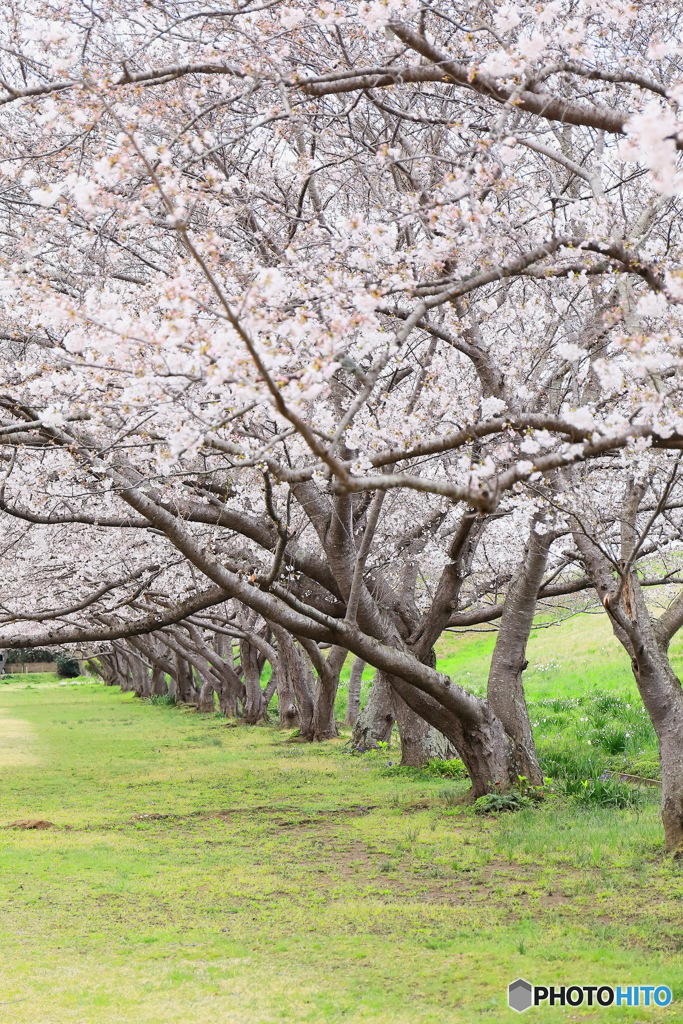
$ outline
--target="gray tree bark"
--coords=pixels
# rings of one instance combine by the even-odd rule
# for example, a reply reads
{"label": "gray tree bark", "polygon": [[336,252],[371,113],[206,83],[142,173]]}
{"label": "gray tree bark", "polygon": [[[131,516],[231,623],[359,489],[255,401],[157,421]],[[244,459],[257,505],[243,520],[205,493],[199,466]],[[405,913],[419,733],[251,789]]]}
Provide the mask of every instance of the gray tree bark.
{"label": "gray tree bark", "polygon": [[550,531],[539,535],[535,530],[534,520],[522,561],[508,589],[489,671],[487,697],[491,708],[501,722],[515,746],[515,759],[519,772],[532,785],[542,785],[543,774],[538,763],[522,679],[523,672],[527,666],[526,649],[536,610],[537,594],[542,582],[553,537]]}
{"label": "gray tree bark", "polygon": [[360,712],[360,700],[362,679],[362,675],[366,662],[359,658],[355,658],[351,670],[348,688],[347,707],[344,721],[344,725],[355,726]]}
{"label": "gray tree bark", "polygon": [[384,673],[377,671],[373,681],[366,706],[359,714],[352,734],[351,745],[360,752],[376,748],[380,742],[390,744],[392,730],[394,722],[394,714],[391,689]]}
{"label": "gray tree bark", "polygon": [[190,663],[183,656],[176,652],[175,659],[176,699],[178,703],[189,704],[196,703],[198,695]]}
{"label": "gray tree bark", "polygon": [[151,696],[164,696],[168,694],[168,688],[166,680],[166,676],[162,668],[155,665],[152,672],[151,689]]}
{"label": "gray tree bark", "polygon": [[408,706],[396,690],[392,690],[392,704],[395,720],[398,726],[401,743],[401,765],[413,767],[422,767],[433,759],[448,759],[460,756],[451,741]]}
{"label": "gray tree bark", "polygon": [[339,683],[340,673],[348,653],[346,648],[339,646],[332,647],[326,659],[318,649],[307,640],[305,650],[311,653],[315,659],[313,663],[317,674],[317,683],[315,691],[315,699],[311,740],[321,741],[338,737],[338,731],[335,719],[334,706]]}
{"label": "gray tree bark", "polygon": [[261,664],[258,651],[249,641],[242,639],[239,644],[240,648],[240,659],[245,692],[243,706],[245,722],[250,725],[255,725],[267,719],[267,712],[260,681],[261,671]]}
{"label": "gray tree bark", "polygon": [[214,695],[217,689],[217,681],[207,676],[203,682],[199,693],[197,705],[197,711],[204,713],[213,713],[215,709]]}
{"label": "gray tree bark", "polygon": [[288,632],[276,624],[271,624],[271,628],[277,643],[277,668],[275,681],[278,695],[279,723],[282,728],[302,728],[304,723],[312,721],[312,697],[308,690],[308,681],[300,678],[305,671],[300,653]]}
{"label": "gray tree bark", "polygon": [[683,857],[683,688],[669,661],[668,648],[673,636],[683,624],[683,591],[659,618],[655,619],[648,608],[631,558],[635,541],[635,519],[644,488],[632,487],[622,513],[622,555],[618,582],[613,579],[613,568],[595,543],[581,531],[573,535],[588,573],[611,621],[614,634],[630,656],[635,681],[659,742],[662,783],[661,815],[667,851]]}

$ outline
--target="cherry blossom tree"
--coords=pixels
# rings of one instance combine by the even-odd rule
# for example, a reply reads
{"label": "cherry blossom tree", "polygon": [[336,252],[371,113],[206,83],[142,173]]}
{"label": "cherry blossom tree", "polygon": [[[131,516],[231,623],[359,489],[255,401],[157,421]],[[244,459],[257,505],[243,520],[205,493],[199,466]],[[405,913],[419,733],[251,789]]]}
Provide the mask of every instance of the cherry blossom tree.
{"label": "cherry blossom tree", "polygon": [[[379,670],[379,718],[394,717],[418,760],[440,735],[457,748],[471,773],[474,793],[539,775],[522,688],[524,654],[537,600],[603,584],[562,496],[583,465],[623,490],[635,461],[646,454],[663,466],[683,444],[680,385],[680,54],[676,13],[656,1],[644,12],[624,0],[498,4],[391,0],[312,4],[274,0],[209,10],[198,3],[130,6],[107,0],[96,9],[69,2],[26,11],[10,2],[2,13],[0,172],[3,184],[0,395],[3,480],[0,503],[9,543],[27,565],[0,625],[4,645],[114,642],[106,670],[151,686],[140,664],[172,676],[182,695],[206,707],[215,690],[226,709],[242,700],[250,721],[266,713],[259,669],[269,660],[285,712],[314,739],[334,734],[333,701],[347,651]],[[444,628],[500,620],[486,700],[435,670],[433,647]],[[53,600],[56,566],[70,566],[64,603]],[[241,649],[240,677],[230,663],[233,640]],[[28,598],[26,580],[44,580]]]}

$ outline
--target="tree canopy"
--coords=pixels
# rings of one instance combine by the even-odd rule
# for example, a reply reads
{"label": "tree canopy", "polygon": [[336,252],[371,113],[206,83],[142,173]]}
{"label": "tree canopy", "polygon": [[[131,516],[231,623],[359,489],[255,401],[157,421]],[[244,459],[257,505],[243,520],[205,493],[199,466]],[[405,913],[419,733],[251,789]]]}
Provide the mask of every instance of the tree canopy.
{"label": "tree canopy", "polygon": [[[641,587],[678,582],[683,424],[680,369],[682,74],[679,15],[670,5],[560,0],[540,4],[401,0],[245,3],[214,10],[198,2],[36,6],[30,11],[10,0],[0,16],[0,67],[2,217],[0,315],[0,494],[5,560],[0,647],[100,644],[104,672],[128,674],[142,690],[174,674],[180,695],[238,706],[255,722],[265,711],[260,669],[269,660],[281,708],[313,738],[334,734],[334,689],[348,651],[377,670],[408,748],[435,742],[435,732],[462,755],[476,794],[538,772],[522,688],[525,647],[538,602],[584,592],[598,595],[627,651],[661,743],[675,718],[672,751],[683,737],[683,698],[665,652],[683,617],[680,601],[654,622]],[[443,630],[500,624],[486,699],[435,669],[433,647]],[[664,800],[668,844],[683,842],[683,771],[677,761]]]}

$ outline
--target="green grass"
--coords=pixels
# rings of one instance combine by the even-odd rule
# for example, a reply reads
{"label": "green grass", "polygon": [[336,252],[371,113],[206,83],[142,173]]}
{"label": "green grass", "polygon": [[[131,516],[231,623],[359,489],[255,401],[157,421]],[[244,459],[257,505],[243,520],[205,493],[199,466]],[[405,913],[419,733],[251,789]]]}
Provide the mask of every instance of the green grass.
{"label": "green grass", "polygon": [[[583,614],[552,624],[542,624],[533,630],[527,649],[528,667],[524,675],[526,693],[529,698],[570,697],[594,689],[637,695],[628,657],[612,633],[605,614]],[[485,691],[489,662],[497,633],[488,631],[445,635],[438,644],[439,667],[462,685],[479,692]],[[680,642],[673,652],[679,661],[682,647]]]}
{"label": "green grass", "polygon": [[[542,622],[533,630],[527,649],[528,667],[524,674],[525,689],[528,699],[572,697],[594,690],[613,693],[639,700],[628,656],[613,635],[606,615],[601,613],[578,614],[558,622]],[[497,633],[489,627],[468,632],[445,634],[437,645],[438,667],[461,685],[478,693],[485,692],[489,664]],[[670,651],[673,667],[679,674],[683,673],[683,635],[679,634],[672,642]]]}
{"label": "green grass", "polygon": [[[63,680],[54,673],[43,673],[24,672],[20,673],[8,673],[7,675],[0,677],[0,685],[34,685],[48,683],[66,682],[70,680]],[[83,681],[85,677],[78,677],[79,680]]]}
{"label": "green grass", "polygon": [[[680,1021],[683,980],[681,919],[683,868],[663,856],[656,792],[646,791],[641,806],[623,810],[581,805],[556,793],[545,804],[498,817],[478,816],[457,804],[467,782],[419,771],[395,771],[391,751],[359,757],[344,752],[344,741],[305,746],[273,727],[234,727],[220,718],[145,703],[102,685],[27,684],[22,677],[0,688],[0,825],[20,819],[48,819],[57,827],[43,830],[0,829],[0,1021],[4,1024],[216,1024],[358,1022],[378,1024],[463,1024],[510,1021],[505,986],[518,975],[539,983],[670,984],[678,1001],[668,1010],[574,1012],[557,1008],[533,1011],[533,1020]],[[626,702],[628,679],[615,679],[619,661],[610,647],[602,669],[587,635],[572,649],[567,623],[552,632],[556,669],[537,671],[532,709],[549,750],[578,749],[571,736],[583,727],[577,709],[605,717],[591,693],[606,672]],[[441,653],[461,674],[485,681],[489,636],[444,641]],[[547,664],[551,629],[535,636],[529,662]],[[564,698],[588,694],[585,704],[542,704],[557,692]],[[602,728],[621,720],[623,708],[613,705]],[[590,618],[587,623],[598,647],[606,641]]]}
{"label": "green grass", "polygon": [[[529,641],[527,652],[528,667],[524,674],[526,694],[529,700],[563,697],[570,698],[590,691],[609,692],[639,700],[628,657],[612,633],[606,616],[602,613],[576,615],[557,622],[544,622],[542,616]],[[465,632],[444,634],[437,644],[438,668],[466,688],[481,694],[485,693],[490,659],[496,639],[496,628],[486,626]],[[339,717],[343,717],[352,658],[348,658],[343,673],[336,709]],[[674,637],[671,647],[672,662],[676,671],[683,674],[683,636]],[[374,670],[366,667],[363,674],[362,696],[367,696]]]}

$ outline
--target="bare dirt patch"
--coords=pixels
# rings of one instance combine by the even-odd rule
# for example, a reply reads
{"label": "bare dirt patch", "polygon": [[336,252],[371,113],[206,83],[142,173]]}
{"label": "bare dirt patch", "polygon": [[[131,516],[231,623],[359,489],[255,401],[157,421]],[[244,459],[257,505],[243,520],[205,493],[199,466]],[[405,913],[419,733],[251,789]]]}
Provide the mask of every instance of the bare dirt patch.
{"label": "bare dirt patch", "polygon": [[8,828],[31,829],[46,829],[59,827],[47,820],[41,819],[25,819],[9,823],[6,827]]}

